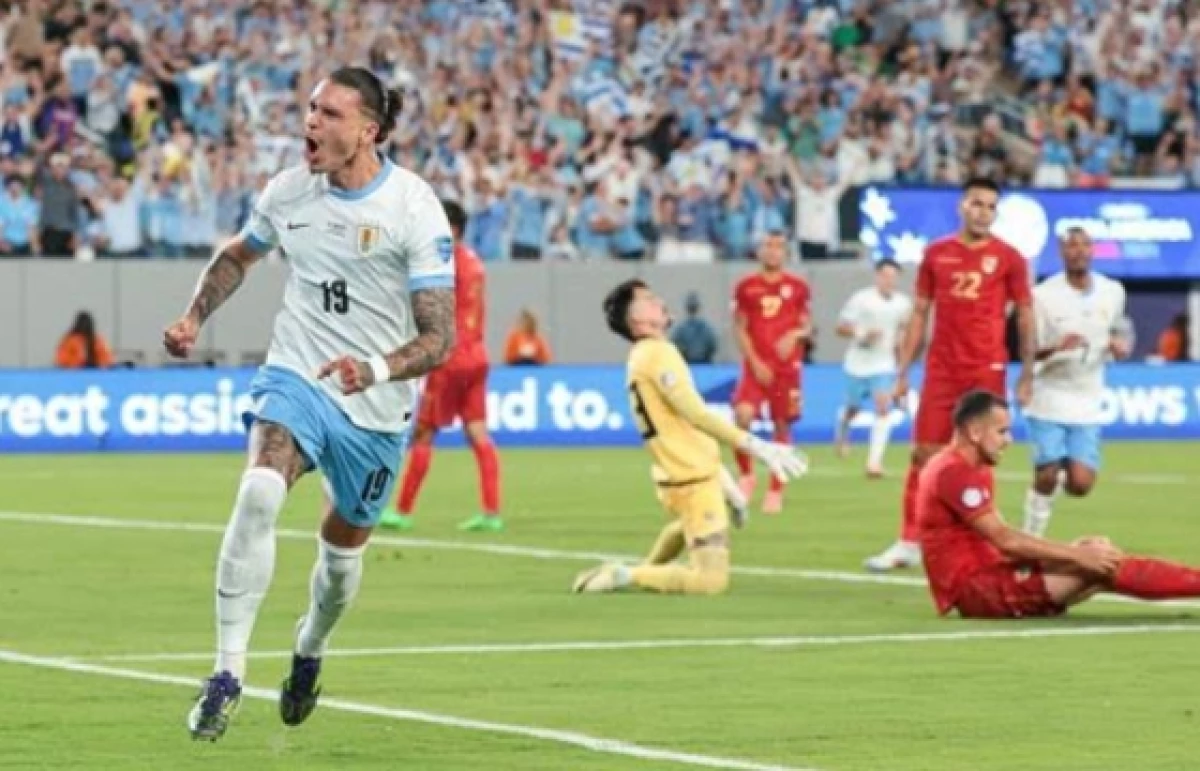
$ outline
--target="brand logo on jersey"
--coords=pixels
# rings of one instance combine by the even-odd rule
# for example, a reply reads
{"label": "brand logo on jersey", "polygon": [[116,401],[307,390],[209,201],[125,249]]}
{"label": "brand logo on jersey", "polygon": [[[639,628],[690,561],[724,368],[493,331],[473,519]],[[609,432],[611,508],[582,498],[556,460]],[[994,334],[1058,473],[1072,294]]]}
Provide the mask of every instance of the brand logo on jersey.
{"label": "brand logo on jersey", "polygon": [[790,298],[792,294],[792,288],[786,285],[781,288],[780,292],[781,296],[785,299]]}
{"label": "brand logo on jersey", "polygon": [[982,504],[985,498],[984,492],[978,488],[971,487],[964,490],[962,494],[962,504],[968,508],[976,508]]}
{"label": "brand logo on jersey", "polygon": [[365,224],[358,226],[357,235],[357,245],[359,253],[363,256],[369,256],[379,243],[381,236],[381,229],[378,225]]}
{"label": "brand logo on jersey", "polygon": [[996,270],[998,263],[998,258],[991,255],[986,255],[982,257],[981,264],[981,268],[984,273],[990,275]]}
{"label": "brand logo on jersey", "polygon": [[331,235],[336,236],[345,236],[347,232],[347,228],[345,224],[337,222],[329,222],[326,226],[326,232]]}
{"label": "brand logo on jersey", "polygon": [[290,231],[303,228],[309,227],[310,223],[297,223],[289,221],[287,224],[287,229]]}
{"label": "brand logo on jersey", "polygon": [[449,237],[441,237],[436,240],[436,247],[438,255],[443,263],[449,263],[453,258],[454,251],[453,246],[453,239]]}

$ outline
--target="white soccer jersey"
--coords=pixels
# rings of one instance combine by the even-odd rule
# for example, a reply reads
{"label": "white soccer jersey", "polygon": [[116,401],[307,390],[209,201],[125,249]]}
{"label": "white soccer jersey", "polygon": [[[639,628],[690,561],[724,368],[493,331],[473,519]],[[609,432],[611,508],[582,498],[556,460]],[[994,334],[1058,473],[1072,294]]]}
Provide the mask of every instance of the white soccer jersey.
{"label": "white soccer jersey", "polygon": [[[417,336],[409,293],[421,289],[454,287],[453,241],[443,207],[426,181],[386,160],[378,176],[364,188],[348,191],[332,187],[324,174],[313,174],[304,166],[287,169],[271,180],[257,202],[243,234],[252,247],[264,250],[278,245],[291,268],[281,309],[276,319],[266,365],[287,368],[311,380],[321,365],[346,354],[363,360],[395,351]],[[319,383],[356,425],[369,430],[394,433],[404,429],[416,403],[417,381],[391,382],[373,386],[363,393],[345,397],[329,377]]]}
{"label": "white soccer jersey", "polygon": [[1114,331],[1118,328],[1124,313],[1125,291],[1121,284],[1093,272],[1090,291],[1083,293],[1071,286],[1063,273],[1049,278],[1034,288],[1034,306],[1037,324],[1038,349],[1056,346],[1069,334],[1081,335],[1086,341],[1086,347],[1056,354],[1036,365],[1032,400],[1025,412],[1029,416],[1049,421],[1071,424],[1093,424],[1099,422],[1104,383],[1104,367],[1109,358],[1108,347]]}
{"label": "white soccer jersey", "polygon": [[845,354],[844,369],[851,377],[869,377],[893,373],[897,370],[896,351],[899,334],[912,314],[912,301],[905,295],[896,291],[889,297],[884,297],[875,286],[857,291],[847,302],[840,315],[840,321],[851,324],[857,332],[865,330],[879,330],[880,337],[870,344],[852,341]]}

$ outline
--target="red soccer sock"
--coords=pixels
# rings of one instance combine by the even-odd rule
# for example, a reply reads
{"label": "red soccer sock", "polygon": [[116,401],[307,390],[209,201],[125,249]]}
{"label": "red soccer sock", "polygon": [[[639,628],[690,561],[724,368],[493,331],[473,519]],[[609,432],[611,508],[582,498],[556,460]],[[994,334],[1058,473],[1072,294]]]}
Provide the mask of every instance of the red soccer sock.
{"label": "red soccer sock", "polygon": [[734,453],[737,466],[741,476],[745,476],[753,474],[753,460],[750,454],[742,450],[738,450]]}
{"label": "red soccer sock", "polygon": [[411,514],[421,487],[431,464],[432,452],[432,444],[418,443],[413,446],[401,485],[401,491],[396,505],[400,513],[406,515]]}
{"label": "red soccer sock", "polygon": [[905,482],[902,507],[903,515],[900,539],[913,543],[919,541],[919,530],[917,520],[917,492],[921,468],[914,464],[910,464]]}
{"label": "red soccer sock", "polygon": [[1147,600],[1163,600],[1200,597],[1200,570],[1176,563],[1155,559],[1134,557],[1123,559],[1111,585],[1116,593]]}
{"label": "red soccer sock", "polygon": [[490,516],[497,515],[499,511],[499,460],[495,445],[488,438],[471,444],[476,459],[480,478],[481,496],[484,514]]}

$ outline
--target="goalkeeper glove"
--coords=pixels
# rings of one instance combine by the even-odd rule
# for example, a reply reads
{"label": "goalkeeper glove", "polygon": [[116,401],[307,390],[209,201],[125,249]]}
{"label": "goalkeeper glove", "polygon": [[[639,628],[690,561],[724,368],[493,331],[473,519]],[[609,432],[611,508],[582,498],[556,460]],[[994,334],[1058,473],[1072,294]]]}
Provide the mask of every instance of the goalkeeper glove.
{"label": "goalkeeper glove", "polygon": [[767,442],[751,434],[747,434],[747,439],[741,448],[749,453],[763,463],[776,478],[785,483],[793,479],[799,478],[807,473],[809,464],[805,456],[787,445],[771,442]]}

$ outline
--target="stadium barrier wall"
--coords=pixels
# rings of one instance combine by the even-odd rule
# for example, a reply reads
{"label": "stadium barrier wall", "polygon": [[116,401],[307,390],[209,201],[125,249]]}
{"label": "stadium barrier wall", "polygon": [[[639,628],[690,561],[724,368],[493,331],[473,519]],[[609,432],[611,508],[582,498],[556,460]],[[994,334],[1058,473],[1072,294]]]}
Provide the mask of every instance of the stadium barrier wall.
{"label": "stadium barrier wall", "polygon": [[[210,369],[113,370],[80,372],[0,370],[0,453],[241,451],[246,443],[241,413],[252,403],[247,391],[254,369]],[[622,366],[552,366],[541,368],[497,368],[491,373],[488,397],[490,427],[498,444],[505,447],[632,446],[640,441],[630,416]],[[1104,400],[1105,436],[1110,439],[1200,439],[1200,365],[1158,366],[1127,364],[1112,367]],[[795,428],[795,439],[804,444],[829,443],[846,389],[844,376],[837,366],[816,365],[805,369],[805,417]],[[695,382],[710,405],[725,414],[739,370],[728,365],[695,368]],[[906,409],[892,412],[896,441],[907,440],[917,396],[913,393]],[[442,444],[462,445],[461,430],[456,426],[443,433]],[[874,420],[869,411],[856,418],[855,427],[864,430]],[[1024,422],[1016,420],[1017,439],[1024,439]]]}
{"label": "stadium barrier wall", "polygon": [[[161,331],[179,315],[192,293],[203,265],[200,261],[130,260],[83,263],[30,260],[0,261],[0,367],[51,367],[57,344],[80,309],[93,312],[99,330],[116,351],[140,355],[149,366],[165,360]],[[493,357],[500,358],[506,336],[521,309],[528,307],[539,316],[556,364],[617,363],[624,361],[624,343],[606,330],[600,309],[604,293],[621,281],[637,275],[653,284],[682,317],[684,296],[693,291],[702,299],[702,315],[712,324],[719,338],[718,361],[732,362],[736,356],[729,308],[734,284],[755,267],[750,263],[720,263],[708,265],[665,265],[613,262],[500,263],[488,265],[486,344]],[[239,290],[206,325],[196,348],[224,354],[218,364],[238,366],[266,350],[288,270],[281,262],[266,262],[254,267]],[[817,329],[816,360],[839,361],[846,345],[835,333],[837,313],[851,294],[872,281],[871,264],[865,261],[795,264],[815,289],[811,308]]]}

